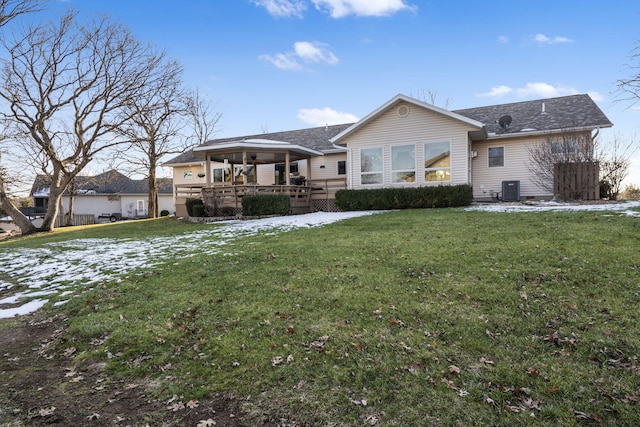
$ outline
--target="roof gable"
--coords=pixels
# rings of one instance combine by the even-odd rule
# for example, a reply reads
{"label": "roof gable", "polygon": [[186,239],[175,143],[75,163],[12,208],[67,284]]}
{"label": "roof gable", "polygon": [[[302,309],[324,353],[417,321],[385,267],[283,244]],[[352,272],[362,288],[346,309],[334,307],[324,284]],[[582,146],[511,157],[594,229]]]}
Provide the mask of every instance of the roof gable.
{"label": "roof gable", "polygon": [[331,143],[340,144],[340,141],[348,135],[365,126],[369,123],[373,121],[389,109],[403,102],[434,112],[474,127],[480,131],[485,125],[481,122],[471,118],[415,99],[401,94],[399,94],[371,113],[356,123],[355,123],[331,139]]}

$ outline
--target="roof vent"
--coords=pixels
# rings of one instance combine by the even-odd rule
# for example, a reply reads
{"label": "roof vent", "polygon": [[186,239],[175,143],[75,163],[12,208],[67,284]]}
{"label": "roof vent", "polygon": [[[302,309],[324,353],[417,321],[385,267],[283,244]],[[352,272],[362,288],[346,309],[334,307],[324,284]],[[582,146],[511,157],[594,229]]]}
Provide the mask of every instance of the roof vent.
{"label": "roof vent", "polygon": [[512,121],[512,117],[509,115],[504,115],[498,120],[498,124],[505,130],[508,130],[509,126],[510,125]]}
{"label": "roof vent", "polygon": [[406,117],[409,115],[410,111],[410,109],[408,105],[404,104],[402,105],[400,105],[397,110],[397,113],[399,117]]}

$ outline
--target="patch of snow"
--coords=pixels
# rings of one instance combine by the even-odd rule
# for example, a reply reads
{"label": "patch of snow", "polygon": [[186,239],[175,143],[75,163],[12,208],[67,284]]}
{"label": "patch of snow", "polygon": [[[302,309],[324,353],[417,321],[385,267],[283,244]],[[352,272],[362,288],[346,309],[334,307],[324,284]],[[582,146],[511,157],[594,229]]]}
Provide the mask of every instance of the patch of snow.
{"label": "patch of snow", "polygon": [[164,264],[171,258],[183,258],[201,254],[213,256],[231,255],[224,248],[237,238],[262,234],[272,235],[300,228],[318,227],[342,220],[378,213],[374,211],[333,213],[319,212],[302,215],[266,218],[246,221],[236,220],[215,223],[209,228],[174,236],[142,239],[131,238],[121,239],[106,238],[102,239],[78,239],[47,244],[44,248],[0,250],[0,269],[10,282],[0,281],[0,290],[17,290],[0,302],[0,318],[30,313],[42,307],[48,300],[35,300],[16,308],[3,309],[2,304],[15,304],[23,299],[46,295],[66,296],[75,290],[87,288],[96,283],[120,281],[123,276],[149,270]]}
{"label": "patch of snow", "polygon": [[530,212],[553,211],[557,212],[566,211],[592,211],[596,212],[607,211],[611,211],[618,212],[623,215],[640,217],[640,210],[632,210],[640,208],[640,201],[632,201],[616,203],[588,204],[562,203],[551,201],[543,201],[539,202],[529,202],[525,204],[517,203],[512,204],[506,203],[499,203],[478,205],[464,209],[470,211],[503,212]]}
{"label": "patch of snow", "polygon": [[18,307],[7,309],[0,309],[0,318],[9,318],[29,314],[34,312],[38,310],[48,302],[48,300],[32,300]]}

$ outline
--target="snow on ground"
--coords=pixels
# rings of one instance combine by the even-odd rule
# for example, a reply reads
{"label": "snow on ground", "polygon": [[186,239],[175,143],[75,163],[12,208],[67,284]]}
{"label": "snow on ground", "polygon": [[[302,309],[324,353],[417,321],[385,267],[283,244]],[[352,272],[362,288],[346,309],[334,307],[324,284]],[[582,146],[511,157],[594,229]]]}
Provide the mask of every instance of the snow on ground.
{"label": "snow on ground", "polygon": [[465,209],[469,211],[509,212],[518,212],[563,211],[607,211],[618,212],[624,215],[640,217],[640,210],[632,210],[640,208],[640,201],[634,201],[615,203],[587,204],[562,203],[551,201],[539,201],[541,202],[517,203],[512,204],[506,203],[500,203],[477,205]]}
{"label": "snow on ground", "polygon": [[[368,211],[362,212],[328,213],[318,212],[310,214],[241,221],[228,221],[212,224],[210,229],[205,229],[174,236],[143,239],[130,238],[126,239],[77,239],[49,244],[37,249],[0,249],[0,270],[5,281],[0,280],[0,318],[6,318],[30,313],[39,309],[53,296],[58,298],[73,294],[76,289],[107,281],[118,281],[125,275],[150,269],[166,263],[171,258],[184,258],[199,254],[224,256],[230,254],[224,249],[227,244],[237,238],[259,234],[273,235],[298,228],[316,227],[345,219],[376,213]],[[15,306],[26,300],[21,306]]]}
{"label": "snow on ground", "polygon": [[[107,281],[118,281],[127,274],[138,273],[164,264],[172,258],[192,257],[195,253],[220,256],[233,255],[224,249],[227,244],[237,238],[259,234],[273,235],[298,228],[317,227],[345,219],[376,213],[375,211],[332,213],[317,212],[312,214],[278,217],[244,221],[229,221],[212,224],[211,228],[168,237],[113,239],[78,239],[48,244],[43,249],[0,249],[0,270],[5,281],[0,281],[0,318],[6,318],[30,313],[40,308],[55,296],[59,304],[63,303],[60,299],[71,295],[79,289]],[[474,206],[465,209],[472,211],[507,212],[560,211],[615,211],[625,215],[640,216],[640,201],[634,202],[596,204],[592,205],[543,202],[520,204],[497,203]]]}

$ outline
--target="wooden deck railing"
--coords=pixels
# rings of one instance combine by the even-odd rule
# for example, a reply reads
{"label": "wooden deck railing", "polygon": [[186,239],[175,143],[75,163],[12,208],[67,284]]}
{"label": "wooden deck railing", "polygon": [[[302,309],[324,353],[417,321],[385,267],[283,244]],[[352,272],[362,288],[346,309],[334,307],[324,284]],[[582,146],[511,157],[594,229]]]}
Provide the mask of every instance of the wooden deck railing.
{"label": "wooden deck railing", "polygon": [[269,194],[288,194],[291,198],[292,210],[300,211],[306,209],[311,209],[315,201],[333,200],[337,191],[341,189],[346,189],[346,179],[342,178],[334,179],[310,180],[304,185],[273,185],[239,184],[217,183],[209,187],[200,185],[187,186],[175,185],[176,207],[178,211],[178,205],[184,205],[187,198],[201,198],[207,206],[220,208],[229,207],[241,209],[242,205],[242,198],[246,195]]}

